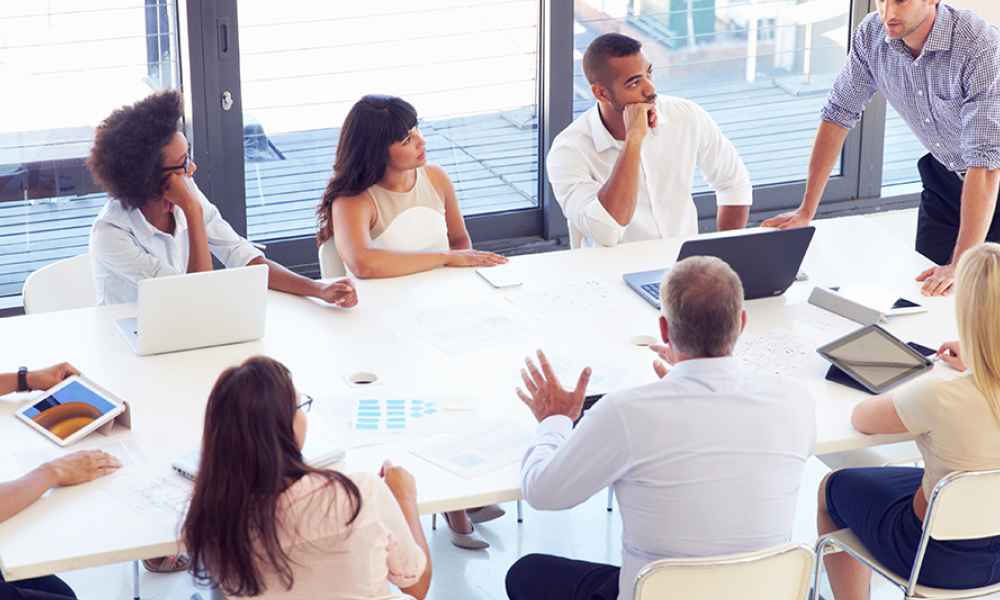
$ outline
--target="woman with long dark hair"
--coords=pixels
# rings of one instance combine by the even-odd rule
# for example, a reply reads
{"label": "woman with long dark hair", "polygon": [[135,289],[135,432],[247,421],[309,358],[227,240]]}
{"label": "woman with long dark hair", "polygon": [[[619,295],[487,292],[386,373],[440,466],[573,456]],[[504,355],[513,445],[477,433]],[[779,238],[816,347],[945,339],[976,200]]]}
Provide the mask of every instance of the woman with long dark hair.
{"label": "woman with long dark hair", "polygon": [[[428,547],[420,526],[413,477],[403,469],[386,463],[380,477],[361,473],[348,476],[333,470],[316,469],[305,463],[301,451],[307,432],[307,422],[289,373],[281,363],[267,357],[255,357],[223,372],[215,383],[207,404],[198,475],[182,534],[197,580],[215,582],[227,596],[275,599],[371,599],[424,598],[429,587],[431,572]],[[397,585],[407,596],[391,593],[388,583]]]}
{"label": "woman with long dark hair", "polygon": [[332,177],[329,181],[317,212],[319,224],[318,242],[322,244],[333,236],[338,254],[353,274],[362,278],[394,277],[446,266],[490,266],[505,263],[506,259],[494,253],[473,250],[450,178],[440,166],[427,164],[424,139],[417,127],[417,114],[412,105],[397,97],[367,94],[350,109],[341,130]]}
{"label": "woman with long dark hair", "polygon": [[262,251],[234,231],[195,183],[194,176],[198,169],[187,139],[181,130],[182,98],[179,92],[171,90],[155,93],[133,104],[116,109],[97,128],[87,165],[95,180],[109,197],[91,228],[89,244],[98,304],[137,302],[138,282],[144,279],[213,270],[213,256],[228,268],[262,264],[268,265],[268,286],[272,289],[298,295],[316,297],[345,308],[357,305],[356,292],[350,279],[322,283],[300,275],[267,258]]}

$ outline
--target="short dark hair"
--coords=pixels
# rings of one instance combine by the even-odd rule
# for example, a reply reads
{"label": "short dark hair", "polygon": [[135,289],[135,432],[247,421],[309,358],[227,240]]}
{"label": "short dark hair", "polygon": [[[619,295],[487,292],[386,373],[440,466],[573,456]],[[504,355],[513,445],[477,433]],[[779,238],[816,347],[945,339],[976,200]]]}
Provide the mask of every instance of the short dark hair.
{"label": "short dark hair", "polygon": [[142,208],[146,203],[159,197],[163,192],[165,182],[162,170],[162,151],[177,131],[182,114],[182,99],[179,92],[171,90],[155,93],[129,106],[124,106],[111,113],[97,128],[94,143],[87,161],[87,165],[99,186],[112,197],[119,200],[127,208]]}
{"label": "short dark hair", "polygon": [[660,295],[663,315],[667,320],[671,345],[690,356],[700,358],[721,357],[731,354],[741,331],[744,290],[740,279],[729,265],[716,257],[704,256],[694,256],[679,261],[668,271],[661,284]]}
{"label": "short dark hair", "polygon": [[590,43],[583,56],[583,69],[588,81],[592,84],[599,83],[607,85],[607,63],[609,58],[616,58],[630,56],[640,52],[642,45],[639,41],[623,34],[615,33],[608,33],[599,36]]}

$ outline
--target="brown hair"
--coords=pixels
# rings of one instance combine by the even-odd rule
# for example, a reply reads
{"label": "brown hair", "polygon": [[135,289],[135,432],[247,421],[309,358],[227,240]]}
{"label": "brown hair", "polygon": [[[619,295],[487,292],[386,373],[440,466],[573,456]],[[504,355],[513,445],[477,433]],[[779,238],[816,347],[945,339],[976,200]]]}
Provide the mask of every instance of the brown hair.
{"label": "brown hair", "polygon": [[398,97],[373,94],[363,97],[353,105],[344,122],[340,133],[333,170],[334,174],[326,186],[322,200],[317,208],[318,228],[317,240],[320,245],[333,236],[331,213],[332,204],[337,197],[359,195],[384,177],[389,159],[389,148],[393,143],[402,141],[417,124],[417,113],[412,105]]}
{"label": "brown hair", "polygon": [[294,483],[306,475],[315,474],[326,478],[331,486],[336,484],[348,494],[352,511],[347,524],[353,523],[360,511],[362,502],[360,490],[349,478],[335,471],[314,469],[304,462],[293,427],[297,406],[297,395],[288,370],[283,364],[266,357],[254,357],[221,373],[213,388],[207,403],[199,469],[188,513],[182,527],[182,537],[192,562],[192,574],[201,582],[214,581],[228,596],[257,596],[265,591],[264,572],[275,572],[287,590],[294,584],[292,560],[280,541],[281,525],[278,507],[281,496]]}

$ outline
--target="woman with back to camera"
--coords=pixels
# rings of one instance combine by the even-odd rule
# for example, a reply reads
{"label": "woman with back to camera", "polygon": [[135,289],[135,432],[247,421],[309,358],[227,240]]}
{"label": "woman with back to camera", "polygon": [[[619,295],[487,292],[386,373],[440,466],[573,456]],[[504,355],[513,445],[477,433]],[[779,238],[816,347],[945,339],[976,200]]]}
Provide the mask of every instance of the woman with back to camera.
{"label": "woman with back to camera", "polygon": [[[430,584],[431,572],[429,553],[417,512],[415,482],[407,470],[385,463],[380,476],[363,473],[347,474],[309,467],[300,452],[306,440],[308,403],[301,404],[289,372],[281,363],[267,357],[254,357],[221,373],[212,390],[206,408],[199,470],[182,534],[198,580],[215,582],[227,596],[265,598],[269,600],[315,599],[388,600],[425,597]],[[406,596],[391,592],[389,582],[398,586]]]}

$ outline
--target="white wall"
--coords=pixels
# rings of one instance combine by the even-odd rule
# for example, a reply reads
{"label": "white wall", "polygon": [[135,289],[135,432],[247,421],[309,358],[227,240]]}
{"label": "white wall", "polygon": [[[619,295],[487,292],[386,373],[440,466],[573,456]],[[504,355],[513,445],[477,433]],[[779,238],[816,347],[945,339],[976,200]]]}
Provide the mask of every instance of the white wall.
{"label": "white wall", "polygon": [[944,0],[949,4],[955,7],[971,9],[981,16],[985,18],[995,25],[1000,26],[1000,2],[997,0]]}

